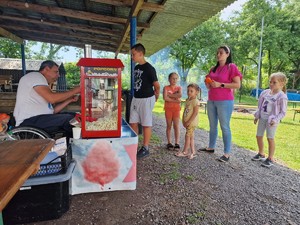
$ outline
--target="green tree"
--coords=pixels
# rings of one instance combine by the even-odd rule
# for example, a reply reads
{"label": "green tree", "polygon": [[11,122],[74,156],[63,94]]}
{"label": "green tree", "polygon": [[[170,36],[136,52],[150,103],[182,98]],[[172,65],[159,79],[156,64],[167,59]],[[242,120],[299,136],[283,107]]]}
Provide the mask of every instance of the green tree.
{"label": "green tree", "polygon": [[263,42],[262,55],[262,65],[260,73],[263,75],[259,85],[262,88],[262,83],[267,84],[270,74],[276,71],[281,71],[287,74],[292,70],[298,70],[299,66],[299,58],[300,42],[299,29],[297,25],[299,24],[299,14],[295,12],[295,8],[299,7],[299,1],[277,0],[249,0],[244,6],[241,12],[228,23],[232,25],[231,31],[232,42],[233,40],[236,44],[235,48],[238,55],[238,59],[249,67],[248,73],[255,73],[255,67],[257,72],[258,61],[262,22],[262,18],[264,18]]}
{"label": "green tree", "polygon": [[202,70],[208,71],[211,66],[215,63],[215,53],[217,48],[220,44],[224,43],[225,37],[225,33],[223,30],[224,25],[218,15],[213,17],[185,35],[180,39],[170,46],[170,54],[178,63],[181,69],[180,74],[182,84],[186,84],[188,74],[192,67],[196,66]]}
{"label": "green tree", "polygon": [[[5,58],[21,58],[21,44],[18,43],[6,38],[0,38],[0,57]],[[24,45],[25,47],[25,55],[29,54],[30,53],[30,49],[32,46],[32,44],[27,42],[28,43]]]}
{"label": "green tree", "polygon": [[[69,49],[69,48],[65,46],[48,43],[41,43],[33,41],[25,41],[24,48],[25,46],[25,58],[28,59],[47,60],[45,59],[54,60],[59,60],[63,58],[57,53],[61,50],[66,51],[70,50]],[[0,57],[9,58],[21,58],[21,45],[9,39],[5,38],[0,38]]]}
{"label": "green tree", "polygon": [[300,2],[296,0],[291,0],[289,5],[287,3],[283,9],[283,13],[285,20],[283,20],[284,27],[286,31],[286,36],[283,42],[282,41],[283,48],[287,50],[287,56],[291,64],[291,68],[289,76],[289,86],[293,89],[299,88],[300,84],[300,25],[299,27],[300,21],[300,17],[299,13],[300,9]]}
{"label": "green tree", "polygon": [[37,46],[38,50],[37,51],[33,51],[32,55],[32,59],[47,60],[59,60],[63,58],[57,53],[61,50],[62,50],[66,52],[70,49],[68,47],[61,45],[54,44],[50,43],[41,43],[41,45],[40,45],[36,42],[32,42]]}
{"label": "green tree", "polygon": [[75,64],[77,63],[73,62],[71,63],[65,63],[64,65],[66,72],[67,88],[69,89],[74,87],[80,84],[80,68]]}

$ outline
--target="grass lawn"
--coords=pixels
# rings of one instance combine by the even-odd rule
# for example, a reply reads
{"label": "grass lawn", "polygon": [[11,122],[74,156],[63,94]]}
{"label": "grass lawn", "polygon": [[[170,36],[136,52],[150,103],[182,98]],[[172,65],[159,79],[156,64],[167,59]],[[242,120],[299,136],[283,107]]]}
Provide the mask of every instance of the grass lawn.
{"label": "grass lawn", "polygon": [[[300,171],[300,152],[298,149],[300,145],[300,124],[299,120],[300,114],[296,115],[295,121],[293,121],[294,109],[293,111],[292,105],[289,105],[287,114],[278,127],[275,138],[276,145],[275,156],[277,162],[295,170]],[[240,113],[234,112],[232,116],[231,122],[232,138],[233,143],[241,147],[257,152],[256,134],[256,130],[257,126],[253,122],[254,118],[252,114],[246,113]],[[199,128],[203,129],[208,131],[209,129],[207,114],[204,113],[204,109],[202,106],[199,111]],[[162,99],[159,99],[157,103],[155,104],[154,113],[164,115],[163,104],[164,104]],[[256,104],[255,98],[251,97],[247,97],[243,96],[241,100],[241,104],[250,105]],[[265,152],[268,153],[267,139],[265,137]],[[221,129],[219,129],[219,136],[221,136]]]}

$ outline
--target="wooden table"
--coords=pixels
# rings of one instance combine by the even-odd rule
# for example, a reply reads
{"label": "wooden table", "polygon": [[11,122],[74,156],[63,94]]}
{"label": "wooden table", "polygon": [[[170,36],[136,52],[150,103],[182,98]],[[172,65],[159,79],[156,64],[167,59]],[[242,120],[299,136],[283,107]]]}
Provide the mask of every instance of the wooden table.
{"label": "wooden table", "polygon": [[3,224],[2,217],[2,211],[7,204],[27,179],[39,169],[40,162],[41,162],[54,145],[55,141],[51,139],[29,139],[31,140],[26,140],[8,141],[0,142],[0,224]]}
{"label": "wooden table", "polygon": [[[296,114],[300,114],[300,108],[298,109],[293,109],[294,111],[293,122],[295,119]],[[300,123],[300,118],[299,121]]]}
{"label": "wooden table", "polygon": [[290,100],[287,102],[292,103],[292,107],[295,108],[296,108],[298,103],[300,103],[300,101],[290,101]]}

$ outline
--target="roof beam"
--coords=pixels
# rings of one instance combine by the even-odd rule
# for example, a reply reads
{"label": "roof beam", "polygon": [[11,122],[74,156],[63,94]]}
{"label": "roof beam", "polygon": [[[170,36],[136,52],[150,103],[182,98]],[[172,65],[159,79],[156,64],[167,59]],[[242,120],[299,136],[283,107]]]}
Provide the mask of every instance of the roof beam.
{"label": "roof beam", "polygon": [[0,27],[0,35],[8,38],[18,43],[23,44],[24,42],[25,41],[21,38],[6,30],[4,28]]}
{"label": "roof beam", "polygon": [[15,25],[7,25],[7,27],[8,27],[15,30],[20,30],[32,33],[32,35],[40,36],[45,35],[45,34],[50,36],[53,35],[61,36],[61,37],[63,40],[66,35],[71,35],[72,39],[79,39],[83,41],[85,40],[90,41],[96,42],[97,44],[96,40],[98,39],[104,42],[105,43],[112,43],[116,45],[117,45],[117,38],[115,37],[111,38],[107,38],[95,35],[88,34],[84,33],[75,33],[71,31],[67,33],[63,32],[60,31],[56,29],[50,30],[51,29],[45,30],[38,30],[40,31],[33,30],[28,27],[21,26]]}
{"label": "roof beam", "polygon": [[144,2],[141,8],[143,10],[153,12],[160,12],[164,11],[164,6],[159,4]]}
{"label": "roof beam", "polygon": [[128,6],[128,7],[132,5],[133,4],[133,0],[90,0],[94,2],[107,4],[115,6]]}
{"label": "roof beam", "polygon": [[142,0],[135,0],[133,5],[132,6],[129,17],[128,18],[127,22],[124,28],[124,30],[121,36],[122,37],[120,41],[119,45],[115,53],[115,57],[116,56],[119,54],[130,31],[130,19],[133,17],[137,16],[137,15],[139,12],[144,1]]}
{"label": "roof beam", "polygon": [[[133,5],[134,1],[135,0],[90,0],[94,2],[107,4],[115,6],[123,6],[130,7]],[[143,10],[153,12],[160,12],[164,10],[164,6],[159,4],[153,3],[143,2],[143,3],[140,9]]]}
{"label": "roof beam", "polygon": [[28,3],[29,6],[27,8],[23,2],[18,2],[11,0],[1,0],[0,2],[0,6],[5,7],[13,8],[21,10],[32,11],[39,13],[43,13],[48,14],[57,15],[74,18],[79,19],[88,20],[96,22],[104,23],[109,24],[124,24],[128,21],[127,20],[126,18],[115,17],[111,16],[101,15],[94,13],[68,9],[50,6],[44,6],[36,4]]}
{"label": "roof beam", "polygon": [[29,19],[21,17],[16,17],[0,15],[0,19],[16,21],[20,21],[28,23],[38,24],[39,25],[43,25],[41,24],[47,25],[55,27],[68,28],[66,29],[76,30],[93,33],[104,35],[114,36],[118,36],[116,35],[122,31],[120,30],[113,30],[105,29],[97,27],[86,25],[82,25],[65,22],[64,23],[56,22],[48,22],[47,20],[43,20],[42,24],[41,22],[39,19]]}
{"label": "roof beam", "polygon": [[[57,44],[59,45],[72,46],[80,48],[84,48],[85,46],[85,44],[91,44],[95,50],[100,50],[104,51],[105,50],[114,52],[115,48],[113,45],[107,45],[97,44],[89,42],[85,43],[80,41],[67,41],[54,39],[53,37],[40,37],[34,36],[29,38],[33,41],[34,41]],[[26,34],[24,38],[25,40],[26,38]]]}

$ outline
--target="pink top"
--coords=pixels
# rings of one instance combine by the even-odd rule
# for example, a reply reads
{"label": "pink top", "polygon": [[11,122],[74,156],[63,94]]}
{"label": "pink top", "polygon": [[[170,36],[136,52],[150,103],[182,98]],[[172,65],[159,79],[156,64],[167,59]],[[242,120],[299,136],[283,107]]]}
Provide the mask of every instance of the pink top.
{"label": "pink top", "polygon": [[[213,67],[210,71],[208,75],[212,80],[222,83],[232,83],[234,77],[239,76],[242,80],[242,75],[235,64],[231,63],[226,65],[218,67],[215,73],[212,71]],[[208,100],[215,101],[234,100],[234,97],[233,90],[228,88],[224,88],[218,87],[220,88],[211,88],[208,92]]]}

